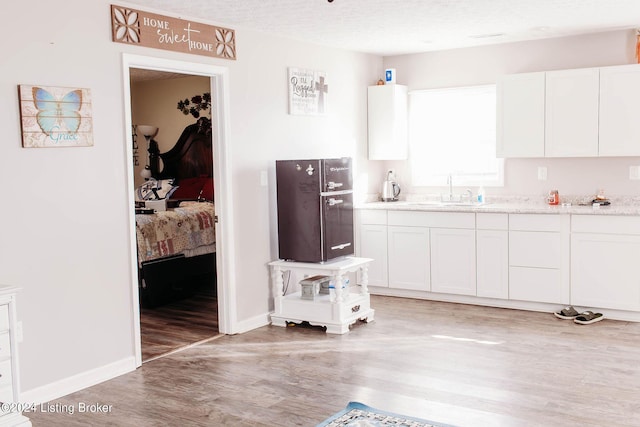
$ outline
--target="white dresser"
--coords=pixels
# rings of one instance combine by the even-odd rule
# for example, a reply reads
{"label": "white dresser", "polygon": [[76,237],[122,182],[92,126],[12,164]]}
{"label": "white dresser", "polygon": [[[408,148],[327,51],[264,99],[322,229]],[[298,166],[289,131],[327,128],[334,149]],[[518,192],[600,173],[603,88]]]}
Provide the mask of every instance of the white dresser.
{"label": "white dresser", "polygon": [[0,286],[0,427],[11,426],[31,426],[29,419],[22,415],[24,403],[19,401],[20,393],[19,377],[18,372],[17,335],[16,296],[18,288],[9,286]]}

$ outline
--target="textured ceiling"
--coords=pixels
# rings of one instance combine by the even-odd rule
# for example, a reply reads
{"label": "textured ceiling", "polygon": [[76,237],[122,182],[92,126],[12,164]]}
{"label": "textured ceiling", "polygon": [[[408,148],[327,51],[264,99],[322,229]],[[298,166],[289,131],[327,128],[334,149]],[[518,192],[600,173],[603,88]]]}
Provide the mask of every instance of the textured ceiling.
{"label": "textured ceiling", "polygon": [[274,34],[328,46],[382,55],[393,55],[544,38],[640,27],[640,0],[335,0],[331,3],[325,0],[131,0],[128,2],[150,12],[165,13],[187,19],[205,21],[239,30],[248,29]]}

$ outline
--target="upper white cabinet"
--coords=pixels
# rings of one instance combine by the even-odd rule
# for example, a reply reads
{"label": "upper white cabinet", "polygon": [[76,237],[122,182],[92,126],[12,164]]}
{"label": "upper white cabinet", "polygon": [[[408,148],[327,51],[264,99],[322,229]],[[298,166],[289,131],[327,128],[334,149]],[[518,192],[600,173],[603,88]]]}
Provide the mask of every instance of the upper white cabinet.
{"label": "upper white cabinet", "polygon": [[498,83],[497,116],[497,157],[582,157],[605,156],[640,156],[640,127],[634,125],[640,114],[640,65],[633,64],[620,66],[566,70],[510,75],[502,77]]}
{"label": "upper white cabinet", "polygon": [[637,120],[640,116],[640,66],[635,64],[621,66],[600,68],[599,152],[599,156],[640,156],[640,127]]}
{"label": "upper white cabinet", "polygon": [[507,75],[500,79],[497,85],[497,157],[545,157],[544,139],[545,99],[545,72],[530,73]]}
{"label": "upper white cabinet", "polygon": [[598,155],[598,125],[599,103],[599,69],[595,68],[569,70],[546,72],[545,143],[545,157],[585,157]]}
{"label": "upper white cabinet", "polygon": [[403,160],[408,158],[408,86],[393,84],[368,87],[368,159],[373,160]]}

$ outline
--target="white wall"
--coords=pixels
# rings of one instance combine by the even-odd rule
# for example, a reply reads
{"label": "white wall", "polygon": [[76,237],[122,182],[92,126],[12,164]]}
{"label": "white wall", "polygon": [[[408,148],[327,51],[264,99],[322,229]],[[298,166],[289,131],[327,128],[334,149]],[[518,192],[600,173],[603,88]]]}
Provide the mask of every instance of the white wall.
{"label": "white wall", "polygon": [[[133,256],[129,253],[127,184],[126,167],[132,156],[125,148],[122,68],[122,52],[225,66],[229,68],[230,90],[230,144],[237,269],[238,321],[264,316],[270,306],[269,278],[266,263],[277,257],[274,160],[284,158],[353,155],[359,171],[356,181],[365,183],[362,191],[375,191],[378,182],[366,183],[366,87],[375,82],[382,72],[382,58],[330,49],[241,30],[237,30],[237,61],[221,60],[112,43],[111,38],[109,0],[36,1],[1,4],[2,15],[26,18],[6,20],[3,33],[18,35],[0,44],[0,129],[4,130],[0,150],[0,174],[3,184],[3,236],[0,240],[0,282],[23,287],[18,302],[18,318],[23,321],[24,341],[20,346],[22,387],[33,397],[55,389],[55,385],[88,372],[98,375],[101,368],[120,363],[126,368],[133,366],[131,283],[129,273]],[[23,149],[21,145],[17,91],[19,83],[90,88],[93,100],[94,147],[84,148]],[[304,117],[287,115],[287,66],[317,69],[328,72],[329,112],[326,117]],[[268,172],[269,186],[260,186],[260,171]]]}
{"label": "white wall", "polygon": [[[615,31],[580,36],[514,43],[384,58],[384,68],[397,68],[398,83],[408,85],[410,90],[486,84],[495,83],[499,75],[516,73],[614,65],[635,63],[635,31]],[[510,195],[543,196],[552,188],[558,189],[561,195],[594,195],[597,188],[604,188],[607,195],[640,195],[640,183],[628,179],[630,165],[640,165],[640,157],[626,158],[519,159],[509,159],[505,161],[505,188],[488,188],[489,197],[493,194]],[[408,162],[386,162],[384,168],[393,167],[397,170],[399,181],[405,193],[419,193],[440,192],[441,188],[411,187]],[[537,166],[546,166],[548,170],[548,181],[537,181]]]}

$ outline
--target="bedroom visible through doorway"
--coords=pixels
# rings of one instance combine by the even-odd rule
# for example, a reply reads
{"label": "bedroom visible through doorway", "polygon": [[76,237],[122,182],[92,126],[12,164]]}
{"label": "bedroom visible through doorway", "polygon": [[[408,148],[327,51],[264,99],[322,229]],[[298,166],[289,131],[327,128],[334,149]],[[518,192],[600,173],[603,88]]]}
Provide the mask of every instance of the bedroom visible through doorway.
{"label": "bedroom visible through doorway", "polygon": [[[211,132],[211,77],[135,68],[130,68],[131,115],[133,146],[132,157],[136,205],[136,225],[138,277],[140,290],[140,326],[142,363],[218,335],[218,315],[215,267],[215,240],[213,196],[213,164]],[[149,213],[148,206],[162,205],[155,213]],[[205,187],[212,190],[204,192]]]}
{"label": "bedroom visible through doorway", "polygon": [[[234,272],[233,211],[231,200],[231,179],[227,147],[228,69],[224,67],[127,54],[123,54],[124,100],[125,111],[128,196],[131,204],[129,223],[133,320],[132,325],[134,352],[137,367],[142,365],[142,303],[152,309],[162,306],[174,315],[178,312],[187,313],[182,320],[157,320],[162,324],[169,324],[173,327],[180,323],[188,325],[199,317],[188,315],[189,310],[203,307],[209,327],[217,321],[218,331],[223,334],[234,333],[237,327],[235,280]],[[206,137],[196,123],[185,126],[176,141],[168,132],[161,134],[160,129],[169,130],[169,119],[161,118],[155,123],[135,123],[139,120],[155,119],[155,117],[134,117],[135,89],[131,87],[138,69],[143,74],[169,73],[179,78],[204,77],[206,86],[198,90],[204,92],[208,86],[211,97],[211,134]],[[141,246],[138,240],[138,226],[142,223],[152,223],[151,217],[158,215],[174,216],[190,211],[174,228],[188,226],[202,234],[185,239],[203,243],[194,247],[179,247],[186,241],[177,235],[170,244],[166,241],[171,225],[167,221],[161,233],[146,232]],[[144,277],[158,279],[171,285],[171,297],[166,300],[164,292],[156,293],[141,292],[140,260],[144,261],[147,270]],[[172,93],[163,89],[156,89],[152,94],[170,97],[169,114],[181,115],[177,102],[193,95],[184,93],[184,88]],[[155,164],[147,156],[147,147],[155,148],[158,175],[150,177],[148,173],[140,174],[140,167]],[[214,298],[217,303],[198,303],[170,310],[170,305],[190,298],[203,296],[205,300]],[[181,183],[173,196],[180,199],[177,204],[163,193],[171,176]],[[138,204],[139,214],[134,211],[136,195],[140,196],[144,191],[153,192],[153,202]],[[195,191],[188,179],[192,179],[197,187],[197,196],[178,195],[177,191]],[[188,272],[192,277],[178,286],[173,286],[173,281],[180,281],[181,275],[175,272]],[[150,125],[140,127],[146,134],[140,139],[140,132],[134,132],[134,125]],[[159,142],[162,137],[172,141],[167,146]],[[181,288],[184,283],[198,285],[185,289]],[[147,241],[149,236],[157,236],[156,240]],[[136,155],[139,163],[137,171],[135,164]],[[146,101],[153,97],[145,94]],[[212,241],[206,236],[215,236]]]}

